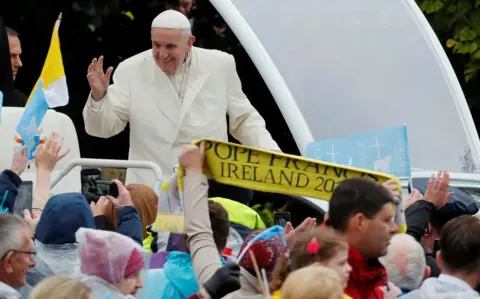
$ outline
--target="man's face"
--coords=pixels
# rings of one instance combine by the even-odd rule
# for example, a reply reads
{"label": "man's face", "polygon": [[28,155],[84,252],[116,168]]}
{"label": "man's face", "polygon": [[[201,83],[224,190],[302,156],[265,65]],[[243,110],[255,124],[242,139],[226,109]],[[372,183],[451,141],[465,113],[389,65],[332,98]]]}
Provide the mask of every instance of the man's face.
{"label": "man's face", "polygon": [[21,234],[22,236],[22,246],[20,249],[12,250],[8,252],[2,261],[2,266],[5,272],[9,277],[9,285],[15,288],[23,287],[26,283],[27,273],[29,269],[35,266],[35,250],[31,235],[28,229],[24,229]]}
{"label": "man's face", "polygon": [[20,57],[22,53],[22,50],[20,41],[18,37],[12,36],[8,36],[10,54],[11,56],[11,63],[12,67],[13,79],[15,80],[17,73],[19,69],[23,65]]}
{"label": "man's face", "polygon": [[389,203],[384,205],[382,209],[371,219],[365,218],[362,230],[362,238],[361,242],[362,246],[362,254],[367,258],[378,258],[387,254],[387,249],[393,236],[397,231],[398,227],[393,223],[393,219],[395,212],[393,204]]}
{"label": "man's face", "polygon": [[193,5],[192,0],[180,0],[179,3],[179,11],[183,14],[187,16],[190,12],[192,8]]}
{"label": "man's face", "polygon": [[192,35],[188,36],[186,35],[184,30],[157,28],[152,28],[151,32],[153,56],[158,66],[166,73],[172,75],[181,67],[185,59],[187,52],[189,52],[195,40],[195,39]]}

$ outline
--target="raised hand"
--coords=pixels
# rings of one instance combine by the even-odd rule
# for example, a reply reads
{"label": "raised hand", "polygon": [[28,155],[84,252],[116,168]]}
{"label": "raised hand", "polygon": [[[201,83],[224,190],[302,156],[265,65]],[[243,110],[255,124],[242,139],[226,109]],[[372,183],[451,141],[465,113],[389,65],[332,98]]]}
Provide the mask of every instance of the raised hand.
{"label": "raised hand", "polygon": [[316,218],[307,217],[298,227],[294,229],[292,224],[290,223],[292,222],[287,222],[284,231],[286,241],[289,248],[292,248],[295,243],[298,233],[305,232],[316,228]]}
{"label": "raised hand", "polygon": [[405,210],[416,202],[416,201],[421,200],[423,199],[423,195],[420,192],[420,191],[414,188],[413,188],[411,193],[406,201],[405,206]]}
{"label": "raised hand", "polygon": [[45,170],[49,172],[52,172],[56,165],[56,163],[62,159],[69,153],[70,149],[66,149],[63,153],[60,153],[61,148],[62,149],[64,138],[59,135],[55,133],[52,133],[51,137],[47,140],[46,144],[40,146],[36,148],[35,155],[35,163],[38,170]]}
{"label": "raised hand", "polygon": [[100,56],[98,59],[94,58],[88,68],[87,78],[92,92],[92,98],[96,101],[100,101],[105,95],[110,81],[111,75],[113,71],[113,67],[109,67],[104,73],[103,69],[103,65],[104,57]]}
{"label": "raised hand", "polygon": [[400,190],[400,186],[398,184],[394,179],[391,179],[382,184],[385,188],[391,192],[393,198],[396,203],[400,201],[400,192],[397,190]]}
{"label": "raised hand", "polygon": [[179,161],[187,175],[193,173],[203,173],[203,167],[205,156],[205,144],[203,141],[198,148],[196,145],[190,145],[184,149],[179,158]]}
{"label": "raised hand", "polygon": [[429,180],[428,185],[426,192],[424,196],[424,200],[429,201],[433,203],[437,209],[441,208],[446,205],[449,199],[453,196],[454,192],[448,192],[448,188],[450,181],[450,177],[448,171],[438,171],[437,175],[432,174]]}
{"label": "raised hand", "polygon": [[24,145],[22,148],[14,153],[13,157],[11,170],[19,176],[20,176],[28,164],[27,151],[26,147]]}

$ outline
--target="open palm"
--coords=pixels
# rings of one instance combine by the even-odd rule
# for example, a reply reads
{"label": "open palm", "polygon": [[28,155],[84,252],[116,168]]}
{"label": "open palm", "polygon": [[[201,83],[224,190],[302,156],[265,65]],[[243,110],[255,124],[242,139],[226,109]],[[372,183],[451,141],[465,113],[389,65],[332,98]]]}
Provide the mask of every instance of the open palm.
{"label": "open palm", "polygon": [[92,91],[92,96],[95,101],[101,100],[104,96],[108,87],[113,69],[113,67],[109,67],[105,73],[103,70],[103,65],[104,57],[100,56],[98,59],[94,58],[88,68],[88,72],[87,77],[90,87]]}

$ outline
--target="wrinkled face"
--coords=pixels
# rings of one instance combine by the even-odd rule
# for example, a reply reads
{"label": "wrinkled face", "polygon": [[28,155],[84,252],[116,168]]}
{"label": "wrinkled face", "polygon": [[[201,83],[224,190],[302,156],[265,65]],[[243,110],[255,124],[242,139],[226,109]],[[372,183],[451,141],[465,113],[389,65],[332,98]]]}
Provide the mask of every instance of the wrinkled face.
{"label": "wrinkled face", "polygon": [[352,268],[349,264],[348,261],[348,249],[344,249],[346,250],[339,251],[334,257],[324,264],[324,266],[325,266],[334,270],[335,270],[342,280],[342,284],[343,288],[346,288]]}
{"label": "wrinkled face", "polygon": [[10,54],[11,58],[12,71],[13,75],[13,79],[15,80],[17,73],[19,69],[23,65],[20,57],[22,53],[22,50],[20,41],[18,37],[10,36],[8,36]]}
{"label": "wrinkled face", "polygon": [[186,57],[186,55],[191,49],[195,40],[194,36],[187,34],[185,30],[158,28],[152,28],[151,34],[153,55],[157,65],[167,74],[172,75],[181,67]]}
{"label": "wrinkled face", "polygon": [[135,295],[138,289],[140,289],[144,287],[143,282],[141,278],[141,271],[138,271],[128,277],[123,279],[116,287],[123,295]]}
{"label": "wrinkled face", "polygon": [[26,229],[24,229],[21,234],[22,234],[22,246],[21,248],[9,251],[2,260],[2,266],[5,272],[9,277],[9,284],[13,287],[18,288],[24,286],[26,282],[27,273],[29,269],[35,266],[35,250],[33,242],[31,238],[30,232]]}
{"label": "wrinkled face", "polygon": [[396,232],[398,228],[393,222],[393,219],[395,212],[393,204],[388,203],[384,205],[382,209],[371,219],[365,219],[365,223],[363,231],[363,238],[362,243],[364,244],[362,252],[367,258],[378,258],[387,254],[387,248],[389,245],[391,239]]}

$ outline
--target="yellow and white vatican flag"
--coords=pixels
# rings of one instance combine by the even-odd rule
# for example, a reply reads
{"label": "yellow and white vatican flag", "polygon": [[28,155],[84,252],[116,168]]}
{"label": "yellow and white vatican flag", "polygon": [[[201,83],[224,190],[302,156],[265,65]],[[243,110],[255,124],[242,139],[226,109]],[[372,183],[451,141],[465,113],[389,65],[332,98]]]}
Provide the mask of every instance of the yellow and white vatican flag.
{"label": "yellow and white vatican flag", "polygon": [[67,105],[69,100],[68,90],[61,52],[58,31],[61,23],[62,13],[60,13],[54,27],[48,52],[40,77],[37,81],[28,99],[27,105],[38,87],[38,83],[41,78],[43,81],[43,90],[48,104],[50,108],[53,108]]}

